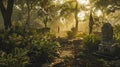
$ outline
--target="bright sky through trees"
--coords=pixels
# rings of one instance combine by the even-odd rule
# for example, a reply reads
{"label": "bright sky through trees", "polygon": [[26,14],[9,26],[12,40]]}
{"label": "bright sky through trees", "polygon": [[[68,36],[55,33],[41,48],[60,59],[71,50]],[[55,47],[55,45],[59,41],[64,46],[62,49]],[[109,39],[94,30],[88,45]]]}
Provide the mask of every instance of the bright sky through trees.
{"label": "bright sky through trees", "polygon": [[80,11],[78,14],[79,21],[80,19],[81,21],[85,19],[85,12],[84,11]]}
{"label": "bright sky through trees", "polygon": [[[88,9],[87,12],[88,11],[87,15],[88,13],[89,15],[90,9],[92,9],[90,3],[90,1],[88,0],[77,0],[78,4],[78,5],[83,6]],[[78,13],[77,17],[78,15],[78,20],[82,21],[85,20],[86,15],[86,11],[82,10],[82,8]],[[61,4],[61,5],[65,3],[67,1],[65,0],[53,0],[53,3],[57,5],[57,4]],[[102,16],[102,12],[99,8],[98,10],[95,10],[95,15],[98,17]],[[63,25],[63,22],[65,22],[65,18],[61,17],[60,20],[60,21]],[[58,14],[60,13],[59,11]],[[93,8],[94,8],[94,7],[93,6]]]}
{"label": "bright sky through trees", "polygon": [[102,11],[100,10],[98,10],[94,13],[99,17],[102,15]]}
{"label": "bright sky through trees", "polygon": [[60,21],[64,26],[65,21],[66,21],[64,17],[62,17],[61,16]]}
{"label": "bright sky through trees", "polygon": [[64,2],[64,0],[54,0],[52,1],[56,4],[60,3],[58,4],[63,4]]}
{"label": "bright sky through trees", "polygon": [[89,0],[77,0],[79,4],[84,5],[88,5],[90,3]]}

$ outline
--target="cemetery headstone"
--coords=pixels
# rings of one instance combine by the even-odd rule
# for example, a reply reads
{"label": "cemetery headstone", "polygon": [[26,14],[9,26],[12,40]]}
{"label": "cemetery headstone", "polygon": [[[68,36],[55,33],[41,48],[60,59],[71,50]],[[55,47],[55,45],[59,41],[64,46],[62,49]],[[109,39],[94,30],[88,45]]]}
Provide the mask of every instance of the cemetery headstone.
{"label": "cemetery headstone", "polygon": [[109,23],[104,23],[101,29],[102,30],[101,33],[102,34],[101,43],[100,42],[98,49],[99,47],[98,52],[106,55],[112,55],[114,53],[115,49],[114,45],[115,45],[113,42],[113,28],[111,24]]}
{"label": "cemetery headstone", "polygon": [[111,24],[109,23],[104,23],[102,27],[102,44],[108,44],[106,45],[111,44],[113,43],[113,28]]}

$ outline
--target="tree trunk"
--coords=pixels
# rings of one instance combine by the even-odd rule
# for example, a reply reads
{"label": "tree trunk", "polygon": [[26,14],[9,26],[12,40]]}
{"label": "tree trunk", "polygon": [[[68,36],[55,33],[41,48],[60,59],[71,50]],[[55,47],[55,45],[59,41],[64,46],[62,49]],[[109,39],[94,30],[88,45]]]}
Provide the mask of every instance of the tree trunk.
{"label": "tree trunk", "polygon": [[45,28],[47,28],[47,23],[47,22],[43,24],[45,24]]}
{"label": "tree trunk", "polygon": [[76,22],[75,27],[75,32],[78,32],[78,16],[77,18],[78,12],[78,4],[76,0],[76,2],[75,13],[75,24]]}
{"label": "tree trunk", "polygon": [[4,22],[4,25],[6,30],[10,28],[12,25],[11,20],[13,9],[14,0],[9,0],[7,1],[7,5],[6,9],[3,3],[3,0],[0,0],[0,7],[3,18]]}
{"label": "tree trunk", "polygon": [[26,26],[29,26],[30,22],[30,4],[28,0],[27,2],[27,17],[26,22]]}
{"label": "tree trunk", "polygon": [[47,25],[48,19],[49,18],[45,17],[43,23],[44,21],[45,28],[47,28]]}
{"label": "tree trunk", "polygon": [[6,30],[10,28],[11,28],[12,24],[11,21],[11,17],[7,15],[10,15],[8,14],[7,13],[3,19],[4,21],[4,25]]}
{"label": "tree trunk", "polygon": [[93,29],[94,20],[93,19],[92,12],[90,12],[89,23],[89,34],[91,34]]}

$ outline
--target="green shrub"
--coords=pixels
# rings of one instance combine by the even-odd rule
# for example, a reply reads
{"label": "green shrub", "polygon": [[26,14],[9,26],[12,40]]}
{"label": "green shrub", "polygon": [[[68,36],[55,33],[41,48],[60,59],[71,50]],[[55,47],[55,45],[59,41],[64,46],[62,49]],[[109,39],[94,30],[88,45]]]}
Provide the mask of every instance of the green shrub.
{"label": "green shrub", "polygon": [[114,40],[116,44],[117,42],[120,46],[120,24],[116,25],[114,27]]}
{"label": "green shrub", "polygon": [[114,40],[116,44],[117,42],[120,46],[120,34],[117,34],[117,36],[114,36]]}
{"label": "green shrub", "polygon": [[1,53],[0,61],[0,65],[7,67],[25,67],[29,62],[29,57],[27,56],[28,50],[20,48],[15,48],[12,53],[8,54],[7,54],[4,52]]}
{"label": "green shrub", "polygon": [[83,39],[83,41],[85,50],[90,51],[88,52],[93,52],[97,50],[98,48],[98,46],[100,42],[100,37],[96,36],[96,35],[91,34],[87,36]]}
{"label": "green shrub", "polygon": [[114,36],[116,36],[116,37],[120,35],[120,24],[116,25],[114,27]]}
{"label": "green shrub", "polygon": [[11,52],[14,47],[14,46],[11,41],[10,42],[9,35],[6,33],[0,33],[0,50],[4,51],[8,53]]}
{"label": "green shrub", "polygon": [[[22,66],[22,62],[25,62],[21,60],[23,59],[24,60],[25,60],[24,57],[27,57],[31,60],[27,60],[30,61],[30,64],[38,63],[43,64],[43,63],[52,61],[54,58],[59,56],[58,53],[57,53],[60,47],[59,43],[53,40],[51,40],[55,38],[53,34],[48,33],[50,32],[45,33],[45,31],[43,35],[43,33],[38,33],[34,30],[19,31],[21,32],[24,32],[25,33],[23,36],[23,33],[22,34],[17,32],[19,32],[18,30],[16,33],[15,30],[11,30],[9,31],[5,31],[4,33],[0,33],[0,50],[4,52],[5,53],[7,53],[2,57],[0,59],[2,58],[6,60],[3,62],[2,60],[2,65],[6,64],[4,65],[8,66],[8,64],[9,66],[8,62],[12,64],[9,64],[13,66],[10,67],[15,67],[14,64],[13,63],[17,64],[19,62]],[[25,56],[21,56],[23,55],[22,52],[24,53],[24,51],[26,51],[27,49],[27,54],[26,52]],[[15,54],[16,52],[20,52],[19,54]],[[8,60],[9,57],[12,60]],[[20,67],[18,66],[17,66],[16,67]]]}
{"label": "green shrub", "polygon": [[9,53],[16,47],[20,47],[24,45],[25,45],[24,42],[24,37],[21,35],[17,33],[13,33],[15,32],[9,34],[9,32],[3,32],[5,33],[1,33],[0,36],[0,50],[4,51],[8,53]]}
{"label": "green shrub", "polygon": [[43,63],[52,61],[55,57],[58,57],[58,53],[57,53],[60,47],[59,43],[57,42],[51,41],[44,39],[43,39],[39,40],[40,41],[36,40],[31,42],[35,44],[30,47],[29,48],[30,52],[29,50],[29,55],[32,63],[39,63],[43,64]]}
{"label": "green shrub", "polygon": [[67,37],[71,39],[76,37],[76,32],[74,27],[70,29],[72,30],[67,32]]}

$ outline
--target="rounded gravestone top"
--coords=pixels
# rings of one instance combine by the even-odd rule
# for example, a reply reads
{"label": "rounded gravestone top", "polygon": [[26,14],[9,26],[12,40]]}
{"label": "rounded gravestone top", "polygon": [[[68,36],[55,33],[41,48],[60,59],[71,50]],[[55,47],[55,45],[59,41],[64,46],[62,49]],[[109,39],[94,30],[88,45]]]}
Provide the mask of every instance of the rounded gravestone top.
{"label": "rounded gravestone top", "polygon": [[113,28],[111,24],[109,23],[104,23],[102,27],[102,42],[105,43],[112,43],[113,41]]}

